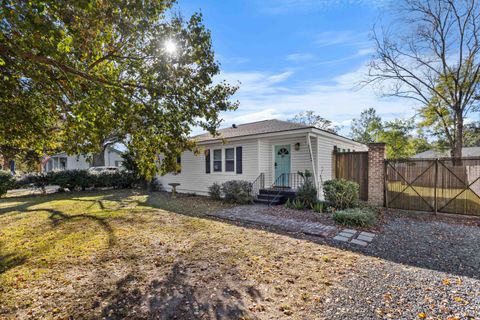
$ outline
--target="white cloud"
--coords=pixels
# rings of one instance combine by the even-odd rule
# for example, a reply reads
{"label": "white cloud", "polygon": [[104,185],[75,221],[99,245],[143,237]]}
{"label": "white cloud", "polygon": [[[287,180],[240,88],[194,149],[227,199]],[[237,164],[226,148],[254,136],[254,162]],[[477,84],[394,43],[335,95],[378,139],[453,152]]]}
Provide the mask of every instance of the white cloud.
{"label": "white cloud", "polygon": [[378,113],[386,120],[396,117],[412,116],[414,112],[414,106],[411,101],[397,98],[381,98],[376,95],[372,87],[364,87],[358,90],[358,84],[366,74],[366,67],[362,67],[354,71],[344,74],[325,81],[294,86],[290,84],[288,88],[284,82],[293,74],[290,70],[279,74],[271,74],[259,72],[225,73],[220,76],[230,81],[237,79],[243,82],[234,98],[241,102],[238,110],[222,114],[225,125],[237,124],[274,118],[283,119],[288,119],[298,112],[310,109],[344,127],[347,132],[351,120],[359,116],[360,112],[367,108],[372,107],[376,108]]}
{"label": "white cloud", "polygon": [[322,47],[343,45],[356,46],[369,45],[368,36],[368,32],[355,32],[346,30],[344,31],[327,31],[319,33],[316,37],[314,43]]}
{"label": "white cloud", "polygon": [[314,55],[313,54],[305,53],[292,53],[294,54],[289,54],[286,58],[287,60],[297,62],[301,62],[310,60],[314,59]]}

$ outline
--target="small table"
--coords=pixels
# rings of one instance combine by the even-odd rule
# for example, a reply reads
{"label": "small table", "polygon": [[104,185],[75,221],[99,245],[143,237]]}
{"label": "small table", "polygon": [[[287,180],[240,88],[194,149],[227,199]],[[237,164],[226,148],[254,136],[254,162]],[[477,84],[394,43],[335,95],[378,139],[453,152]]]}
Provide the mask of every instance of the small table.
{"label": "small table", "polygon": [[171,197],[174,198],[176,198],[176,187],[181,185],[179,184],[181,183],[169,183],[168,185],[172,187],[172,193]]}

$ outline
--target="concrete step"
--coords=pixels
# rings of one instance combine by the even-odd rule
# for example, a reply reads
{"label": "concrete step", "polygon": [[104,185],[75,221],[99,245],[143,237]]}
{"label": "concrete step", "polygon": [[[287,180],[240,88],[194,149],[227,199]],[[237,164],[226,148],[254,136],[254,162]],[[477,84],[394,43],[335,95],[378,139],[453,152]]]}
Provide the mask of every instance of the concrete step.
{"label": "concrete step", "polygon": [[269,205],[278,205],[282,204],[282,200],[284,199],[280,199],[280,198],[273,201],[270,200],[272,199],[266,199],[258,198],[254,200],[255,203]]}

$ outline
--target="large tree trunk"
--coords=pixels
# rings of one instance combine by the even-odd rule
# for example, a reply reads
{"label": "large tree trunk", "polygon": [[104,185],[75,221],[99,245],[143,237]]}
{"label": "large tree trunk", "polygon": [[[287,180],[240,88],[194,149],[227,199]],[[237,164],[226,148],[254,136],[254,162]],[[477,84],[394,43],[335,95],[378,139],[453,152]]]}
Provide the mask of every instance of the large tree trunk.
{"label": "large tree trunk", "polygon": [[455,135],[454,144],[451,151],[451,154],[453,158],[460,158],[462,157],[463,137],[463,116],[461,112],[462,111],[457,111],[456,114]]}

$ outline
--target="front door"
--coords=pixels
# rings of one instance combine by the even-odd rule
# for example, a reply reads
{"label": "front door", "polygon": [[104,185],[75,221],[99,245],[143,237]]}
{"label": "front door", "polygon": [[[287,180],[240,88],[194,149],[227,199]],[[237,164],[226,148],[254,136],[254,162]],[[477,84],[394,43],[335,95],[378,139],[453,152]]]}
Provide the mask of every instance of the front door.
{"label": "front door", "polygon": [[[282,187],[289,187],[289,177],[291,162],[290,163],[291,158],[290,145],[276,145],[275,148],[275,185]],[[283,174],[282,178],[280,176]]]}

